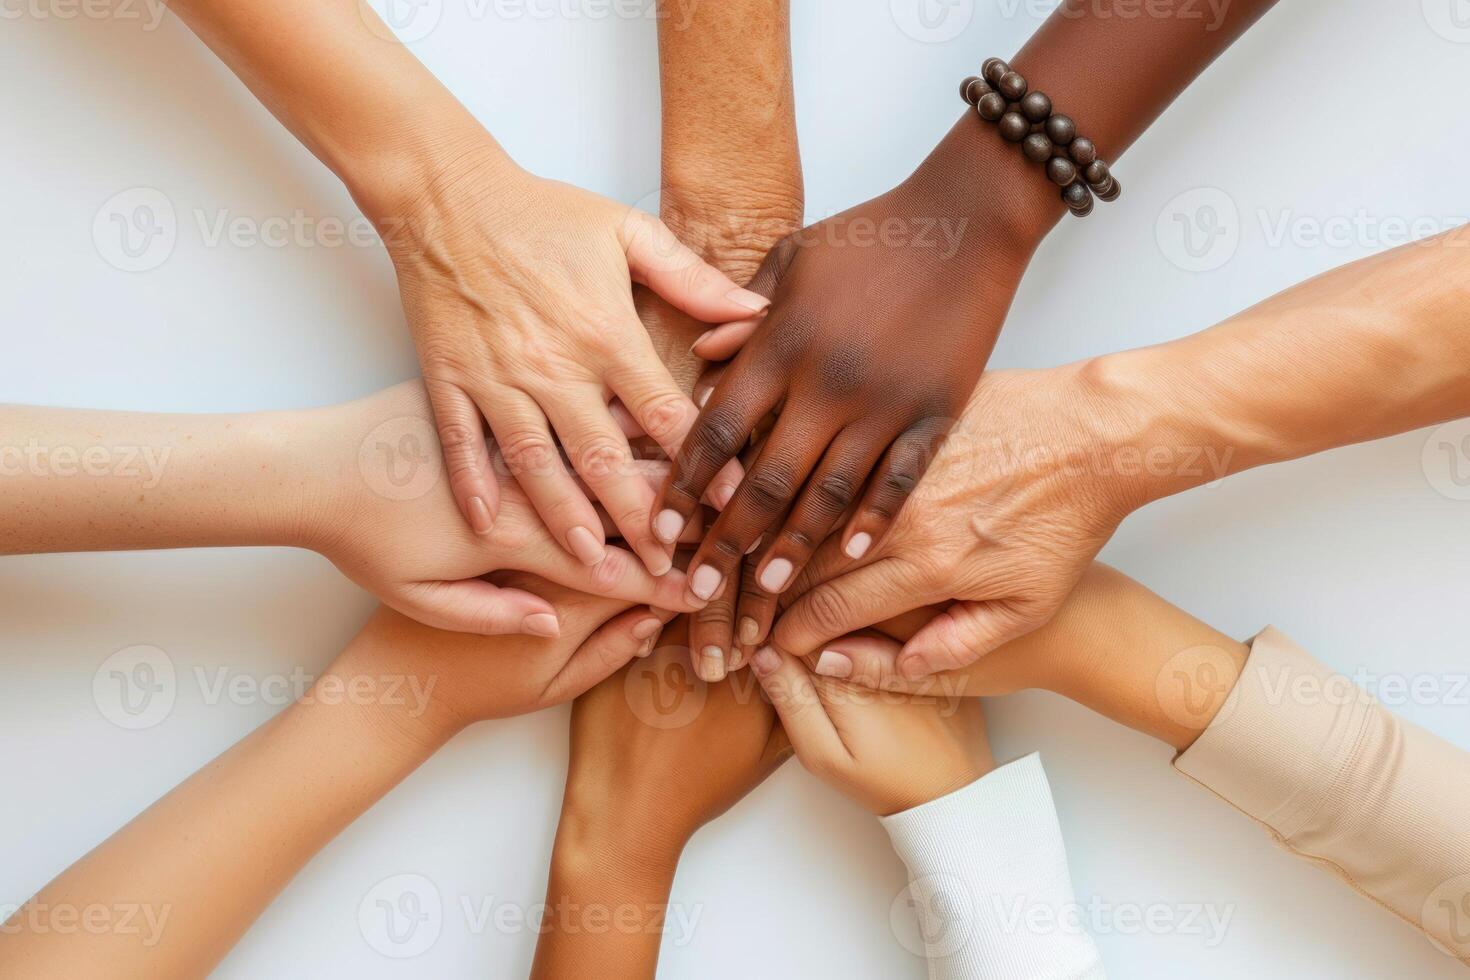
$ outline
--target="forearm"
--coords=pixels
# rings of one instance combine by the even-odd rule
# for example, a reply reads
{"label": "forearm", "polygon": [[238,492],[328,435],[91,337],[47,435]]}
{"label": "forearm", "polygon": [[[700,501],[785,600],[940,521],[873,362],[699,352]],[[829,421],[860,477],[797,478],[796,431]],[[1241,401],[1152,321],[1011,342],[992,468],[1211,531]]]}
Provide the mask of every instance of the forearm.
{"label": "forearm", "polygon": [[269,110],[345,183],[367,215],[380,224],[402,216],[402,208],[466,145],[504,157],[476,120],[402,44],[397,43],[388,27],[361,0],[329,0],[308,4],[277,0],[177,0],[169,6],[223,59]]}
{"label": "forearm", "polygon": [[686,941],[697,920],[691,910],[670,908],[668,903],[682,844],[663,844],[644,824],[613,831],[607,810],[584,814],[576,805],[564,806],[555,841],[540,937],[531,974],[532,980],[566,980],[596,975],[622,978],[654,977],[664,932]]}
{"label": "forearm", "polygon": [[1210,330],[1164,345],[1101,358],[1088,371],[1131,427],[1113,449],[1127,447],[1134,457],[1151,452],[1170,465],[1134,465],[1116,474],[1127,482],[1134,506],[1249,468],[1411,430],[1470,414],[1470,333],[1465,317],[1470,308],[1470,267],[1463,254],[1470,237],[1458,230],[1338,268],[1271,298]]}
{"label": "forearm", "polygon": [[[420,706],[392,706],[364,691],[398,691],[391,678],[365,672],[351,663],[368,639],[362,636],[306,696],[220,756],[57,877],[11,918],[0,937],[0,974],[34,978],[204,976],[221,960],[268,904],[315,853],[434,752],[448,734],[410,717]],[[136,929],[54,929],[61,915],[94,908],[135,911]]]}
{"label": "forearm", "polygon": [[310,413],[262,413],[239,415],[166,415],[11,406],[0,410],[0,481],[8,524],[0,554],[249,545],[306,544],[302,524],[303,478],[295,462]]}

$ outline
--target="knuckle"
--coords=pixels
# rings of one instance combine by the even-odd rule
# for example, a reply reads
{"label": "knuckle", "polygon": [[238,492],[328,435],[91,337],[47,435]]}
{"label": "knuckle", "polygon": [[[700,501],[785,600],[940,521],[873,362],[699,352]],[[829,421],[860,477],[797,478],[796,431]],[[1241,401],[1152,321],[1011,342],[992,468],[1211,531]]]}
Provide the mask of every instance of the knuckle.
{"label": "knuckle", "polygon": [[439,427],[438,432],[447,468],[452,479],[459,478],[478,469],[480,461],[479,443],[477,438],[480,434],[471,426],[462,422],[449,422]]}
{"label": "knuckle", "polygon": [[842,474],[833,473],[824,476],[813,487],[818,503],[826,509],[840,512],[847,509],[856,494],[856,486],[853,480]]}
{"label": "knuckle", "polygon": [[830,583],[825,583],[815,588],[805,596],[807,613],[811,624],[824,633],[838,634],[844,630],[848,616],[848,603],[840,590]]}
{"label": "knuckle", "polygon": [[574,461],[576,470],[591,481],[600,481],[625,475],[632,466],[631,455],[627,446],[609,436],[596,436],[581,443],[577,450],[577,457]]}
{"label": "knuckle", "polygon": [[600,594],[607,594],[617,589],[631,568],[630,560],[626,554],[617,549],[609,548],[605,553],[603,560],[590,569],[591,586]]}
{"label": "knuckle", "polygon": [[691,406],[680,393],[666,392],[651,396],[633,408],[634,414],[646,434],[657,442],[665,442],[681,430],[687,422]]}
{"label": "knuckle", "polygon": [[731,624],[733,617],[733,610],[728,602],[715,602],[690,615],[693,621],[700,626],[727,627]]}
{"label": "knuckle", "polygon": [[716,409],[707,412],[696,426],[689,439],[689,452],[715,460],[735,457],[744,446],[747,434],[737,417],[729,411]]}
{"label": "knuckle", "polygon": [[512,432],[499,443],[501,454],[511,474],[515,476],[526,474],[545,474],[551,471],[556,455],[555,448],[547,435],[539,431]]}
{"label": "knuckle", "polygon": [[421,342],[419,352],[421,365],[426,376],[442,379],[462,377],[465,373],[466,362],[459,344],[455,343],[444,337],[429,337]]}
{"label": "knuckle", "polygon": [[761,467],[749,474],[743,484],[743,489],[750,503],[761,512],[769,513],[783,511],[788,506],[795,494],[794,482],[788,474],[768,467]]}

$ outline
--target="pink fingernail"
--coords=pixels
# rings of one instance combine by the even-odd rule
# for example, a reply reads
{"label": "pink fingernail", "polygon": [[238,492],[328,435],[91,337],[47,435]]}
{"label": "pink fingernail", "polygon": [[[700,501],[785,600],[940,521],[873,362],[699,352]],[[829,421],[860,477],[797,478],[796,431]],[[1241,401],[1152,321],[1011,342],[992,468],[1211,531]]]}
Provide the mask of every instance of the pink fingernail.
{"label": "pink fingernail", "polygon": [[600,563],[605,556],[605,547],[587,527],[577,526],[567,531],[567,542],[570,550],[580,561],[589,566],[594,566]]}
{"label": "pink fingernail", "polygon": [[848,656],[840,652],[832,650],[826,650],[820,655],[815,671],[819,675],[841,679],[850,677],[853,669],[852,661]]}
{"label": "pink fingernail", "polygon": [[727,484],[711,489],[710,494],[711,501],[717,510],[723,510],[727,507],[735,492],[735,487]]}
{"label": "pink fingernail", "polygon": [[690,589],[699,598],[708,601],[715,595],[719,588],[723,579],[722,574],[712,566],[702,564],[690,577]]}
{"label": "pink fingernail", "polygon": [[467,504],[468,514],[472,529],[479,535],[488,535],[493,529],[493,519],[483,497],[475,496],[470,498]]}
{"label": "pink fingernail", "polygon": [[703,408],[709,400],[712,394],[713,388],[707,388],[697,396],[697,403],[698,407]]}
{"label": "pink fingernail", "polygon": [[745,659],[745,652],[737,648],[732,653],[731,661],[728,666],[728,671],[733,672],[739,670],[744,665]]}
{"label": "pink fingernail", "polygon": [[701,678],[708,683],[715,683],[723,680],[726,675],[723,650],[717,646],[707,646],[702,651],[702,656],[704,667]]}
{"label": "pink fingernail", "polygon": [[755,644],[759,638],[760,630],[759,622],[751,617],[742,617],[739,624],[739,641],[748,646]]}
{"label": "pink fingernail", "polygon": [[863,557],[872,545],[872,536],[865,532],[859,532],[850,539],[844,550],[848,557],[855,560]]}
{"label": "pink fingernail", "polygon": [[771,305],[771,301],[762,295],[746,289],[738,288],[729,292],[726,298],[730,301],[748,310],[752,313],[761,313]]}
{"label": "pink fingernail", "polygon": [[763,677],[769,675],[780,667],[780,656],[771,647],[763,647],[756,651],[751,660],[751,667],[756,674]]}
{"label": "pink fingernail", "polygon": [[686,522],[682,515],[671,509],[665,509],[656,516],[654,523],[654,531],[659,540],[666,544],[675,544],[683,530]]}
{"label": "pink fingernail", "polygon": [[745,552],[747,556],[757,551],[763,542],[763,535],[755,540],[752,544]]}
{"label": "pink fingernail", "polygon": [[759,581],[762,589],[770,593],[778,593],[785,587],[793,571],[793,566],[791,562],[783,558],[778,558],[771,561],[761,573]]}
{"label": "pink fingernail", "polygon": [[524,618],[521,625],[522,631],[528,634],[545,637],[556,637],[560,635],[559,623],[557,617],[551,614],[540,613],[530,615]]}

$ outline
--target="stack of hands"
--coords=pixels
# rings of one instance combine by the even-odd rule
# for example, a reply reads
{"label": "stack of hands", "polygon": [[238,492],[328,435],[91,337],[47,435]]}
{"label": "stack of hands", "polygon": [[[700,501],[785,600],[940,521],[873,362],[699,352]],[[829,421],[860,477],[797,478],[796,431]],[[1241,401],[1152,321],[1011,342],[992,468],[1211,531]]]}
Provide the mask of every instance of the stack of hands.
{"label": "stack of hands", "polygon": [[[10,408],[3,427],[60,446],[101,439],[170,453],[168,478],[143,491],[124,480],[13,480],[5,552],[280,544],[316,549],[383,604],[330,669],[328,677],[414,676],[433,692],[428,711],[409,717],[389,706],[296,704],[52,882],[32,903],[123,888],[169,905],[175,926],[158,946],[21,929],[0,941],[0,972],[15,976],[194,975],[208,971],[302,864],[325,842],[465,726],[574,700],[570,770],[550,876],[550,894],[664,912],[680,852],[697,829],[730,808],[791,755],[884,821],[914,880],[926,938],[958,907],[934,879],[1065,905],[1071,888],[1045,782],[1027,759],[995,769],[976,698],[1036,687],[1056,691],[1185,751],[1209,728],[1252,652],[1093,561],[1120,523],[1138,507],[1234,472],[1470,413],[1461,298],[1468,275],[1448,249],[1400,249],[1324,275],[1206,332],[1165,345],[1037,371],[983,371],[1032,253],[1065,209],[1016,151],[968,116],[908,179],[882,196],[806,229],[787,70],[785,5],[754,0],[689,10],[687,33],[660,37],[665,73],[665,198],[658,218],[526,172],[404,51],[333,22],[372,15],[331,2],[312,13],[340,64],[371,60],[382,97],[365,113],[353,84],[270,35],[276,8],[184,0],[174,6],[343,180],[385,235],[423,377],[346,405],[300,412],[185,418]],[[1193,76],[1271,5],[1235,3],[1222,30],[1203,34],[1187,23],[1054,17],[1017,58],[1117,156]],[[933,976],[1101,976],[1087,935],[1018,939],[970,922]],[[547,928],[534,976],[652,975],[658,929],[597,935]],[[1161,683],[1181,653],[1202,650],[1220,682],[1204,696]],[[1077,51],[1139,51],[1138,76],[1121,80]],[[919,246],[914,228],[937,216],[962,229],[949,248]],[[250,799],[180,845],[179,832],[226,799]],[[675,725],[658,716],[673,690],[703,706]],[[1013,848],[1015,867],[994,866],[985,839]],[[151,863],[145,856],[181,845],[193,859]]]}

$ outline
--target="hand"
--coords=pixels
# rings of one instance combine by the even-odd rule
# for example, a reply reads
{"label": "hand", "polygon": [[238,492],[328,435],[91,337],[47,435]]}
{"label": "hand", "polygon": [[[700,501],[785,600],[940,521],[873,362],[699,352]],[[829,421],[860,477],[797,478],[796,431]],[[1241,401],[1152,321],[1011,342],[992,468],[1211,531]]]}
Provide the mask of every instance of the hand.
{"label": "hand", "polygon": [[641,282],[696,318],[717,323],[751,317],[766,307],[766,299],[744,290],[683,246],[657,218],[564,184],[537,178],[517,169],[485,135],[479,144],[460,149],[405,209],[400,231],[387,237],[441,439],[454,498],[476,533],[489,534],[498,510],[498,492],[484,433],[484,418],[516,480],[559,544],[590,566],[602,560],[605,537],[592,505],[561,461],[557,440],[629,545],[655,575],[670,568],[669,552],[649,531],[654,493],[635,469],[627,440],[608,410],[609,398],[618,397],[645,431],[671,452],[681,444],[695,415],[694,407],[659,361],[633,308],[632,285]]}
{"label": "hand", "polygon": [[[865,205],[788,237],[773,250],[751,288],[772,294],[776,303],[729,367],[694,425],[659,496],[657,528],[666,537],[690,516],[714,475],[745,446],[758,422],[779,408],[779,418],[728,507],[714,525],[691,565],[690,592],[701,601],[716,597],[734,577],[739,558],[755,546],[755,582],[772,595],[785,590],[855,503],[840,540],[842,549],[859,560],[882,538],[928,465],[935,446],[957,419],[981,374],[1029,254],[996,226],[957,216],[924,181],[913,181]],[[696,352],[724,353],[734,344],[725,330],[696,346]]]}
{"label": "hand", "polygon": [[432,629],[381,606],[333,670],[351,681],[352,676],[406,677],[410,693],[421,692],[429,701],[399,714],[398,720],[415,734],[425,732],[445,737],[474,722],[524,714],[571,700],[609,676],[636,656],[649,654],[663,621],[645,607],[634,607],[626,601],[590,596],[517,573],[496,576],[505,586],[537,591],[556,604],[562,623],[562,635],[550,638],[516,636],[481,637]]}
{"label": "hand", "polygon": [[897,696],[810,674],[803,662],[766,647],[756,652],[751,666],[771,701],[799,759],[806,768],[876,815],[887,816],[926,803],[969,785],[994,767],[978,699]]}
{"label": "hand", "polygon": [[558,609],[544,596],[479,578],[498,570],[520,570],[575,590],[626,602],[646,603],[670,610],[687,609],[683,572],[655,578],[627,551],[610,547],[596,566],[587,566],[560,549],[520,491],[511,483],[504,490],[500,517],[490,535],[474,535],[460,519],[441,465],[430,409],[422,386],[413,381],[361,400],[306,415],[305,448],[291,447],[301,467],[303,542],[331,559],[344,574],[400,612],[436,628],[486,634],[523,632],[554,637],[558,630]]}
{"label": "hand", "polygon": [[775,626],[774,644],[798,656],[822,650],[829,641],[920,606],[959,599],[909,638],[897,666],[907,679],[962,666],[1048,621],[1132,506],[1128,461],[1110,447],[1127,444],[1127,412],[1089,383],[1087,364],[1048,370],[987,373],[911,504],[901,513],[889,538],[861,560],[850,559],[833,542],[825,546],[792,593],[797,596]]}

